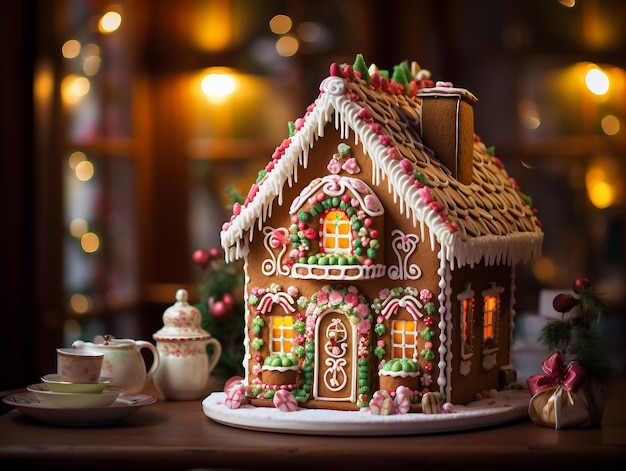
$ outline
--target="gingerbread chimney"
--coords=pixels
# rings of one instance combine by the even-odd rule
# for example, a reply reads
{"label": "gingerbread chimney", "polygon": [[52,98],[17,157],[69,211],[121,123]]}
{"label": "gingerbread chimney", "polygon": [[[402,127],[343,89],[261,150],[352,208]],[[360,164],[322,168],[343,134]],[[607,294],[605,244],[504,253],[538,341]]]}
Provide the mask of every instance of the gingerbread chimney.
{"label": "gingerbread chimney", "polygon": [[478,101],[473,94],[464,89],[438,86],[433,88],[421,89],[418,95],[421,99],[420,133],[424,144],[433,150],[437,159],[450,170],[452,176],[467,186],[472,182],[474,129],[473,105]]}

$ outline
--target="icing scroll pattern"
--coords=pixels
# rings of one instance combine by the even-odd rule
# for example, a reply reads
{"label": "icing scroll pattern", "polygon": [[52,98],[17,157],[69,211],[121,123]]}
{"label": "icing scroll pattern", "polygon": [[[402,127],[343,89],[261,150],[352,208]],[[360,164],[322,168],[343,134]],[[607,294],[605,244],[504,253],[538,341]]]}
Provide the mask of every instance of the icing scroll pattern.
{"label": "icing scroll pattern", "polygon": [[[264,239],[264,246],[270,257],[264,260],[261,264],[261,268],[264,275],[269,276],[274,275],[278,276],[280,275],[287,276],[289,273],[289,269],[283,265],[282,261],[283,257],[287,250],[286,240],[289,240],[289,231],[285,228],[279,228],[275,229],[268,226],[263,229]],[[278,248],[278,253],[275,252]]]}
{"label": "icing scroll pattern", "polygon": [[408,264],[411,255],[416,251],[419,241],[419,237],[415,234],[406,234],[398,229],[394,229],[391,234],[394,238],[392,241],[392,247],[398,261],[398,265],[389,265],[387,272],[389,278],[393,280],[404,279],[408,279],[415,280],[420,278],[422,274],[421,268],[416,264]]}
{"label": "icing scroll pattern", "polygon": [[326,368],[323,375],[325,386],[331,391],[340,391],[345,387],[348,380],[348,375],[345,369],[348,362],[346,361],[347,350],[348,330],[340,318],[335,318],[328,326],[325,333],[326,340],[324,347],[325,352],[328,356],[325,361]]}

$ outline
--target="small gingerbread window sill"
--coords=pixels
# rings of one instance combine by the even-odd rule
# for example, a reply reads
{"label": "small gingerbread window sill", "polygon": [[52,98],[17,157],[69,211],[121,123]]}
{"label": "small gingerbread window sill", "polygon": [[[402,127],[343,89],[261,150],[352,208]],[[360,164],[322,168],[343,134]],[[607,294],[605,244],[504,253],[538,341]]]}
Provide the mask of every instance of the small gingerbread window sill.
{"label": "small gingerbread window sill", "polygon": [[384,277],[386,273],[386,265],[379,264],[367,266],[361,265],[337,265],[327,266],[296,263],[291,267],[291,277],[301,279],[311,279],[320,280],[324,279],[333,280],[354,280],[375,279]]}

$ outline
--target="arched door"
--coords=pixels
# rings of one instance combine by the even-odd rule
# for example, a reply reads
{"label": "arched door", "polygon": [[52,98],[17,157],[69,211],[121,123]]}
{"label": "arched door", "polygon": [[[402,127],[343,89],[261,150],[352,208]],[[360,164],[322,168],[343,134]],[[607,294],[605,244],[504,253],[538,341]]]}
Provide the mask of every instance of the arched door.
{"label": "arched door", "polygon": [[357,352],[358,337],[355,327],[344,312],[329,309],[318,317],[316,327],[316,352],[314,390],[314,397],[319,400],[356,402],[358,390],[358,382],[357,367],[358,363]]}

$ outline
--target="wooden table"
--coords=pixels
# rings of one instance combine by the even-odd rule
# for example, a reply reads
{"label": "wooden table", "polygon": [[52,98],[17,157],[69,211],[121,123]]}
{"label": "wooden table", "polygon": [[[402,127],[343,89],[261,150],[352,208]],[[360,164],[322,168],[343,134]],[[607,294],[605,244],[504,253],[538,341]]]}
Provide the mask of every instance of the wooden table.
{"label": "wooden table", "polygon": [[0,468],[5,469],[79,469],[91,471],[99,469],[114,471],[120,469],[149,470],[187,470],[201,468],[219,469],[326,470],[424,470],[513,469],[536,470],[621,469],[626,462],[626,408],[622,402],[626,395],[626,378],[617,378],[612,382],[601,428],[556,430],[535,425],[526,418],[508,424],[477,430],[429,435],[385,437],[333,437],[296,435],[244,430],[218,424],[204,415],[200,401],[159,401],[138,411],[118,424],[100,427],[63,427],[40,424],[14,409],[0,417]]}

